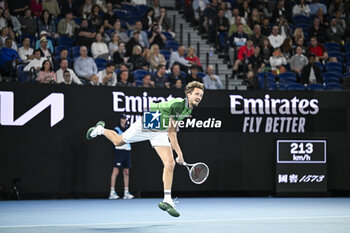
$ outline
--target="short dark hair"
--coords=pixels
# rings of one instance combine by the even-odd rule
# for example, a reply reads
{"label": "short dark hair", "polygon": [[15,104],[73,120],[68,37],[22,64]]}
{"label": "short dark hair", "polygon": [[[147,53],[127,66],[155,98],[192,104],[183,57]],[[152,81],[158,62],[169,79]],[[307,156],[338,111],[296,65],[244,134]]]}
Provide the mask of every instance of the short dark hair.
{"label": "short dark hair", "polygon": [[63,75],[67,74],[67,72],[70,76],[70,72],[67,70],[66,69],[63,73]]}
{"label": "short dark hair", "polygon": [[60,65],[62,62],[63,61],[67,60],[68,63],[68,59],[67,58],[63,58],[62,60],[61,58]]}
{"label": "short dark hair", "polygon": [[41,50],[39,49],[35,49],[33,53],[34,55],[36,52],[40,52],[41,54]]}
{"label": "short dark hair", "polygon": [[165,65],[161,64],[157,66],[157,71],[163,68],[165,68]]}
{"label": "short dark hair", "polygon": [[119,74],[120,77],[124,72],[129,73],[127,70],[121,70]]}
{"label": "short dark hair", "polygon": [[106,64],[106,68],[109,67],[113,66],[116,67],[116,65],[112,62]]}

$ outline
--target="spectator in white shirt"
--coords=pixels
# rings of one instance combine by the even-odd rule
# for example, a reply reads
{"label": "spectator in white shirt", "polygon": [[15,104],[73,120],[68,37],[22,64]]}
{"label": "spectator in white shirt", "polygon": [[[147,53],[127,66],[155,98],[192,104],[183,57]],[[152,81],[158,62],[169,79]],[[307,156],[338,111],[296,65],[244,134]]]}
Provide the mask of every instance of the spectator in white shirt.
{"label": "spectator in white shirt", "polygon": [[24,67],[24,71],[31,71],[29,70],[33,67],[37,72],[39,72],[41,68],[44,61],[47,60],[46,58],[41,56],[41,52],[40,49],[38,49],[34,51],[34,56],[33,60],[30,61],[29,64]]}
{"label": "spectator in white shirt", "polygon": [[286,72],[286,68],[283,66],[288,64],[286,59],[281,52],[280,49],[276,49],[273,53],[269,60],[271,66],[272,72],[276,75],[278,75],[284,72]]}
{"label": "spectator in white shirt", "polygon": [[107,67],[103,70],[99,71],[97,75],[99,79],[99,83],[102,85],[107,86],[115,86],[117,82],[117,79],[115,71],[115,64],[113,63],[109,63],[105,66]]}
{"label": "spectator in white shirt", "polygon": [[[73,83],[77,84],[82,85],[82,83],[78,77],[76,75],[73,70],[68,68],[68,60],[66,59],[62,59],[60,63],[60,68],[56,73],[57,83],[62,83],[69,84]],[[68,80],[68,76],[65,76],[65,72],[68,72],[69,74],[69,78]]]}
{"label": "spectator in white shirt", "polygon": [[207,70],[207,75],[203,77],[203,82],[204,84],[206,89],[210,89],[214,90],[217,89],[221,89],[223,85],[222,84],[220,77],[214,74],[214,69],[212,65],[208,65]]}
{"label": "spectator in white shirt", "polygon": [[91,48],[91,52],[93,56],[94,60],[96,58],[101,58],[108,59],[109,55],[109,52],[107,44],[102,40],[102,35],[99,33],[97,33],[95,39],[96,37],[96,41],[93,43],[92,44]]}
{"label": "spectator in white shirt", "polygon": [[186,52],[186,48],[183,46],[179,46],[177,51],[173,51],[171,54],[169,64],[169,68],[173,68],[171,67],[175,64],[173,63],[177,63],[180,65],[180,69],[185,72],[187,72],[189,67],[191,66],[191,63],[187,60],[185,59],[184,55]]}
{"label": "spectator in white shirt", "polygon": [[300,0],[299,3],[299,4],[294,5],[293,9],[292,10],[293,16],[299,15],[303,15],[308,17],[310,15],[310,11],[311,11],[309,6],[306,2],[305,4],[305,0]]}
{"label": "spectator in white shirt", "polygon": [[280,48],[283,43],[285,39],[285,37],[284,37],[280,35],[279,36],[279,31],[278,26],[273,26],[272,30],[272,34],[268,37],[269,40],[271,45],[274,49],[279,48]]}
{"label": "spectator in white shirt", "polygon": [[30,47],[30,39],[27,37],[26,36],[23,40],[23,46],[18,49],[18,53],[20,57],[24,64],[25,63],[29,63],[34,57],[33,50],[34,52],[33,48]]}

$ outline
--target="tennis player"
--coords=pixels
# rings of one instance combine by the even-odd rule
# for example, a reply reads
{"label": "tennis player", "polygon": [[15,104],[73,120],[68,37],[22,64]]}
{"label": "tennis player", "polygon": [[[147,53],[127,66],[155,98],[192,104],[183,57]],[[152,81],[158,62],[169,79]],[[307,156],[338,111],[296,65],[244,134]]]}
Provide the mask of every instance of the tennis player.
{"label": "tennis player", "polygon": [[87,133],[86,138],[90,140],[100,135],[104,135],[108,139],[116,146],[120,146],[127,143],[131,143],[149,140],[152,146],[156,151],[162,161],[164,166],[163,171],[163,179],[164,197],[163,201],[158,204],[159,208],[168,212],[171,216],[176,217],[180,216],[179,212],[175,209],[175,205],[171,196],[171,192],[175,163],[173,155],[173,151],[174,149],[177,155],[176,162],[180,164],[184,163],[183,153],[178,143],[176,127],[176,123],[187,117],[192,113],[192,109],[200,103],[203,97],[204,91],[204,85],[196,81],[188,83],[185,89],[185,99],[178,98],[163,102],[150,104],[150,111],[155,112],[153,116],[155,118],[160,116],[163,122],[169,122],[167,126],[162,125],[162,130],[155,131],[150,129],[143,129],[143,121],[141,117],[129,127],[122,135],[118,135],[114,130],[106,129],[104,128],[105,124],[103,121],[99,121],[95,126],[90,128]]}

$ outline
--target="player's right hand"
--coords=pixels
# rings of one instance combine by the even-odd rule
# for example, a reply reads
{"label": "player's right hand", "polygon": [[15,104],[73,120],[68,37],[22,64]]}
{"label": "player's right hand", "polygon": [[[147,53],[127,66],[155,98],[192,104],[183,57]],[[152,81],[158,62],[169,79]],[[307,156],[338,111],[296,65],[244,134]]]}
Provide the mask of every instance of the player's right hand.
{"label": "player's right hand", "polygon": [[185,162],[182,156],[181,158],[179,157],[177,157],[176,160],[177,163],[181,165],[183,165]]}

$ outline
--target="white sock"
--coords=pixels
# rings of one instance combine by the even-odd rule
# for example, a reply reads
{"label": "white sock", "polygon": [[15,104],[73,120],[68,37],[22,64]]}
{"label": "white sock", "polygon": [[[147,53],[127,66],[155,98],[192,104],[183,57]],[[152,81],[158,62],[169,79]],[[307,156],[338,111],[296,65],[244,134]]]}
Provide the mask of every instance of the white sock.
{"label": "white sock", "polygon": [[171,190],[164,190],[164,200],[171,200]]}
{"label": "white sock", "polygon": [[124,189],[124,195],[128,193],[129,193],[129,189],[130,188],[126,187]]}
{"label": "white sock", "polygon": [[110,193],[115,193],[115,188],[113,187],[110,188]]}

